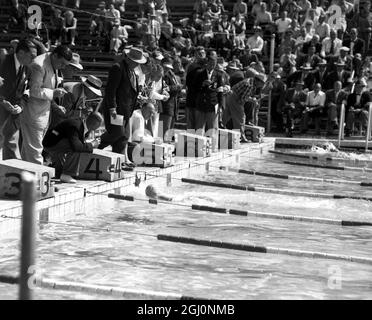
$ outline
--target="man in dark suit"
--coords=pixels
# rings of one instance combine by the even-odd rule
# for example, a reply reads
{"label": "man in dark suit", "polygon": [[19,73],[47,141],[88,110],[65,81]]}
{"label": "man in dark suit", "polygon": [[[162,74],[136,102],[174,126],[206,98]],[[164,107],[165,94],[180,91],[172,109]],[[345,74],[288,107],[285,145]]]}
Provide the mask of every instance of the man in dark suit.
{"label": "man in dark suit", "polygon": [[343,41],[343,46],[350,48],[350,54],[353,56],[358,53],[364,56],[365,52],[365,43],[363,39],[358,38],[358,32],[356,28],[352,28],[350,31],[350,38]]}
{"label": "man in dark suit", "polygon": [[353,125],[355,121],[361,122],[364,128],[366,128],[368,121],[369,105],[372,100],[372,96],[367,87],[367,83],[363,78],[356,83],[355,87],[355,91],[348,96],[346,110],[346,121],[345,136],[350,136]]}
{"label": "man in dark suit", "polygon": [[334,85],[334,89],[326,91],[325,109],[328,115],[327,128],[327,134],[331,135],[333,133],[332,131],[338,124],[338,116],[340,109],[342,103],[347,101],[348,95],[347,91],[342,90],[342,85],[341,81],[336,81]]}
{"label": "man in dark suit", "polygon": [[168,85],[170,97],[167,101],[163,101],[162,105],[163,109],[161,113],[159,119],[162,123],[163,127],[163,134],[162,136],[166,142],[170,139],[170,134],[169,130],[173,128],[175,119],[177,115],[178,111],[178,100],[182,87],[180,80],[174,73],[173,70],[172,59],[164,59],[162,63],[164,70],[164,82]]}
{"label": "man in dark suit", "polygon": [[224,77],[222,72],[216,68],[217,64],[217,57],[213,55],[209,55],[207,59],[207,63],[205,68],[199,70],[195,78],[195,84],[199,89],[196,107],[196,129],[205,131],[218,129],[218,125],[219,115],[222,114],[223,102],[223,87],[228,83],[225,83],[226,78]]}
{"label": "man in dark suit", "polygon": [[314,75],[316,83],[320,83],[321,85],[325,90],[331,89],[334,87],[327,88],[327,84],[326,82],[327,76],[329,72],[328,70],[328,66],[327,61],[323,59],[318,64],[318,68],[314,71]]}
{"label": "man in dark suit", "polygon": [[335,62],[336,69],[328,74],[325,81],[326,81],[326,88],[333,88],[335,82],[337,81],[341,81],[342,85],[343,88],[347,86],[348,80],[351,76],[351,72],[345,70],[345,64],[342,62],[337,62],[336,64]]}
{"label": "man in dark suit", "polygon": [[286,132],[288,137],[292,137],[293,133],[294,125],[294,119],[301,119],[304,110],[306,106],[307,95],[303,89],[304,82],[300,80],[295,83],[295,87],[288,90],[285,97],[285,106],[283,111],[285,116],[286,122]]}
{"label": "man in dark suit", "polygon": [[26,67],[29,66],[37,54],[37,49],[34,43],[26,40],[23,40],[18,43],[14,54],[5,55],[4,60],[0,61],[0,75],[4,80],[4,84],[0,89],[0,95],[2,99],[2,102],[0,106],[0,138],[3,137],[3,160],[16,158],[17,144],[15,136],[19,128],[19,115],[22,111],[21,103],[26,85]]}
{"label": "man in dark suit", "polygon": [[92,153],[93,148],[97,148],[99,141],[94,139],[91,143],[86,143],[85,140],[89,133],[96,130],[101,126],[103,119],[99,113],[95,112],[89,115],[85,121],[78,118],[65,120],[61,122],[55,127],[48,130],[43,140],[43,145],[45,149],[50,155],[52,159],[52,163],[56,170],[56,175],[60,175],[61,182],[70,183],[76,183],[76,179],[72,178],[78,176],[78,170],[80,154],[83,153]]}
{"label": "man in dark suit", "polygon": [[[98,148],[103,149],[111,144],[113,152],[125,154],[127,166],[131,167],[135,166],[129,161],[127,151],[129,135],[130,135],[129,121],[137,103],[137,98],[140,92],[138,74],[135,72],[140,72],[137,67],[141,64],[145,64],[147,60],[141,49],[133,48],[126,50],[124,58],[119,62],[113,65],[110,70],[105,92],[105,96],[101,106],[105,123],[106,131],[101,138],[101,143]],[[113,124],[118,116],[123,118],[123,124]]]}

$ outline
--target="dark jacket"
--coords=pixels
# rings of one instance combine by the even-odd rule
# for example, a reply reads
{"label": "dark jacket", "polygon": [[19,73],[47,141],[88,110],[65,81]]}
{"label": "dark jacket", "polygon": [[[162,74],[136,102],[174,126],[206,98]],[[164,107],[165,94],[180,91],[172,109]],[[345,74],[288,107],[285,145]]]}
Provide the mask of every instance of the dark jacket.
{"label": "dark jacket", "polygon": [[118,115],[123,115],[125,120],[129,120],[135,108],[137,101],[137,97],[139,93],[138,82],[136,87],[133,86],[130,80],[130,72],[127,64],[124,60],[119,63],[114,64],[109,71],[109,75],[106,87],[104,99],[102,103],[102,109],[106,120],[107,116],[109,119],[109,111],[111,108],[115,108]]}
{"label": "dark jacket", "polygon": [[206,69],[202,69],[198,71],[198,72],[195,78],[195,84],[199,89],[199,91],[196,104],[196,108],[201,111],[206,112],[215,112],[215,105],[219,104],[219,106],[223,107],[223,93],[217,92],[219,88],[226,84],[224,80],[223,74],[218,70],[214,70],[211,78],[210,85],[205,85],[203,84],[205,80],[208,80],[208,74]]}
{"label": "dark jacket", "polygon": [[341,81],[342,85],[343,88],[347,86],[347,82],[351,75],[351,72],[347,71],[343,71],[341,75],[338,74],[337,71],[333,71],[328,74],[325,80],[325,83],[326,89],[332,89],[336,81]]}
{"label": "dark jacket", "polygon": [[173,71],[169,71],[163,78],[166,84],[168,85],[169,89],[170,98],[166,101],[162,101],[162,109],[163,107],[162,113],[171,116],[175,116],[178,109],[178,97],[181,90],[179,78],[175,75]]}
{"label": "dark jacket", "polygon": [[10,54],[11,55],[6,55],[4,59],[0,63],[0,75],[4,80],[4,85],[0,89],[0,96],[12,104],[16,104],[18,103],[16,95],[17,90],[16,83],[16,73],[14,55]]}
{"label": "dark jacket", "polygon": [[287,105],[293,103],[297,109],[301,110],[305,108],[305,106],[307,99],[307,95],[304,91],[300,91],[299,95],[296,96],[298,97],[294,97],[295,91],[295,90],[296,89],[292,88],[286,91],[285,101]]}
{"label": "dark jacket", "polygon": [[348,112],[352,106],[355,109],[363,109],[368,111],[369,109],[369,102],[372,102],[372,98],[370,92],[368,91],[364,91],[361,95],[360,101],[360,105],[356,104],[357,98],[356,94],[355,92],[350,94],[348,97],[347,101],[346,112]]}
{"label": "dark jacket", "polygon": [[93,150],[92,144],[88,143],[85,143],[84,130],[84,125],[82,119],[67,119],[58,124],[55,128],[52,128],[48,130],[43,140],[43,145],[45,148],[52,147],[59,143],[63,139],[68,139],[70,143],[71,148],[74,152],[85,153],[91,153]]}
{"label": "dark jacket", "polygon": [[336,93],[334,89],[332,89],[327,91],[326,92],[326,96],[325,105],[327,108],[330,104],[341,105],[343,101],[347,101],[348,95],[347,91],[341,90],[339,93],[336,101]]}
{"label": "dark jacket", "polygon": [[190,66],[187,72],[186,81],[187,90],[186,101],[186,107],[192,109],[196,107],[196,101],[200,87],[199,85],[199,88],[195,82],[195,80],[196,76],[201,69],[202,69],[200,65],[194,64],[196,65],[190,65]]}
{"label": "dark jacket", "polygon": [[[357,53],[361,54],[363,56],[364,54],[365,42],[363,39],[357,38],[354,42],[353,55],[354,55]],[[343,41],[343,46],[350,48],[351,43],[351,39],[348,39]]]}

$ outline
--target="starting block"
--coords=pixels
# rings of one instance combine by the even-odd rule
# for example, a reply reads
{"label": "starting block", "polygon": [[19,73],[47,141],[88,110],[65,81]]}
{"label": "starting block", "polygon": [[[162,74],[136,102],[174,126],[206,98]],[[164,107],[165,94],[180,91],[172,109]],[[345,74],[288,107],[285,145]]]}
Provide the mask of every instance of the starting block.
{"label": "starting block", "polygon": [[265,133],[265,129],[263,127],[251,125],[245,125],[244,128],[245,135],[247,139],[252,141],[253,142],[257,142],[261,143],[263,142],[263,138]]}
{"label": "starting block", "polygon": [[55,169],[53,168],[35,164],[15,159],[0,161],[0,197],[16,200],[20,200],[21,196],[21,181],[22,183],[21,173],[24,171],[30,172],[36,176],[37,196],[38,200],[54,197],[54,188],[51,181],[55,174]]}
{"label": "starting block", "polygon": [[229,130],[225,129],[218,129],[219,141],[219,149],[234,149],[232,150],[240,149],[240,138],[241,134],[240,131]]}
{"label": "starting block", "polygon": [[176,147],[176,155],[182,157],[209,157],[211,154],[212,138],[185,132],[178,132],[175,137]]}
{"label": "starting block", "polygon": [[94,149],[92,153],[81,153],[79,164],[79,178],[89,180],[101,180],[109,182],[120,180],[124,178],[125,156],[121,154],[111,152],[103,150]]}
{"label": "starting block", "polygon": [[156,167],[164,168],[169,167],[174,165],[174,157],[173,159],[174,145],[164,143],[160,144],[143,142],[135,146],[133,150],[132,157],[133,162],[137,165],[142,165]]}

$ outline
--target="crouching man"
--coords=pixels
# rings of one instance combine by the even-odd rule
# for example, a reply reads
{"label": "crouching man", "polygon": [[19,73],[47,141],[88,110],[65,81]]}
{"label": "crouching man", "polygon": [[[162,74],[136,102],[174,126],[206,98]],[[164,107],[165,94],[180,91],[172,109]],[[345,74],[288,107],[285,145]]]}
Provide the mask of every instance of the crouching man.
{"label": "crouching man", "polygon": [[103,118],[100,113],[94,112],[89,115],[86,120],[78,119],[68,119],[61,122],[55,127],[48,130],[43,140],[43,145],[45,149],[51,156],[53,166],[56,170],[56,178],[60,173],[60,181],[67,183],[76,183],[76,179],[72,178],[77,176],[79,171],[79,161],[81,153],[92,153],[93,148],[97,148],[99,144],[99,140],[94,140],[88,144],[85,140],[89,133],[98,129],[103,124]]}

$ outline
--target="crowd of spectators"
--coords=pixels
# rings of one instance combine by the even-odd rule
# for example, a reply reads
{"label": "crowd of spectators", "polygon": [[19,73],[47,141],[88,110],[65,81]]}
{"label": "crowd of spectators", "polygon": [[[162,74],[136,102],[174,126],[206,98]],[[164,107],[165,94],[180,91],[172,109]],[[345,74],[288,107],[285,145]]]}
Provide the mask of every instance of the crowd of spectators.
{"label": "crowd of spectators", "polygon": [[[131,25],[140,40],[128,46],[128,26],[122,25],[125,15],[125,1],[101,1],[91,18],[88,31],[95,38],[106,37],[108,50],[117,57],[117,62],[111,67],[104,93],[102,81],[94,76],[84,77],[72,84],[66,84],[62,78],[67,69],[82,70],[79,54],[73,53],[79,24],[72,10],[51,5],[50,28],[53,46],[45,46],[34,36],[26,40],[16,41],[8,54],[3,53],[0,63],[1,107],[4,115],[0,124],[4,143],[3,158],[15,158],[15,133],[20,129],[22,138],[19,144],[22,159],[41,164],[49,156],[63,182],[74,182],[78,159],[72,153],[91,152],[93,147],[103,149],[111,145],[113,152],[124,153],[128,170],[133,168],[133,150],[144,141],[151,143],[168,142],[172,140],[172,131],[179,116],[180,103],[185,102],[187,129],[216,138],[217,128],[235,129],[241,131],[241,141],[246,143],[245,125],[261,125],[260,109],[265,105],[269,108],[273,130],[291,136],[297,124],[303,134],[313,125],[318,136],[324,130],[331,135],[339,125],[345,125],[346,135],[351,134],[357,122],[366,127],[371,96],[368,85],[372,67],[367,55],[371,36],[370,1],[359,0],[352,3],[341,0],[326,1],[322,0],[263,0],[236,1],[231,12],[226,9],[221,0],[197,0],[190,16],[175,22],[165,0],[138,0],[139,16]],[[106,131],[101,139],[86,143],[86,135],[104,122]],[[346,124],[338,124],[342,104],[346,105]],[[9,22],[23,26],[24,21],[12,14]],[[72,5],[78,8],[81,3],[77,0]],[[16,82],[16,89],[9,85]]]}

